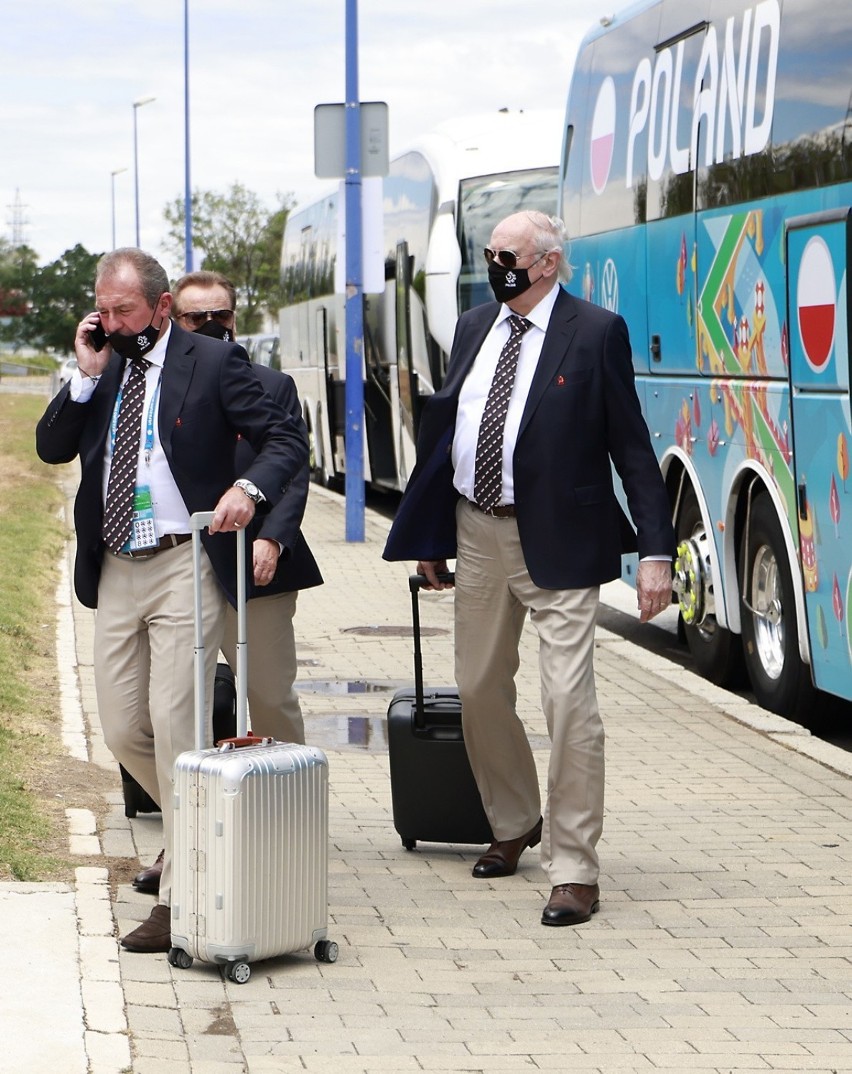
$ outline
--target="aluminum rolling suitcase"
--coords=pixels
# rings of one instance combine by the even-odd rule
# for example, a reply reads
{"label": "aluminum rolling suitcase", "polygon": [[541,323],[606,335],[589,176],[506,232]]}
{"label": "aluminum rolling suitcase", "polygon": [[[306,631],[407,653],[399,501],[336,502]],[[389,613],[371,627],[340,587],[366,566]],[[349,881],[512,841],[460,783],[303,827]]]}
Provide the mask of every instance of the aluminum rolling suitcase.
{"label": "aluminum rolling suitcase", "polygon": [[413,850],[418,839],[429,842],[489,844],[493,837],[470,766],[463,738],[461,720],[461,701],[455,687],[424,688],[420,631],[419,591],[427,582],[423,576],[413,574],[409,579],[412,602],[415,680],[414,688],[406,687],[395,692],[388,709],[387,730],[394,825],[406,850]]}
{"label": "aluminum rolling suitcase", "polygon": [[[251,962],[312,947],[317,960],[332,962],[337,958],[337,944],[327,938],[328,836],[328,764],[321,749],[257,738],[247,734],[246,672],[245,533],[238,530],[237,737],[211,749],[200,748],[180,754],[175,765],[175,811],[170,964],[187,969],[195,958],[220,965],[223,975],[239,984],[249,980]],[[192,515],[196,589],[196,745],[205,742],[204,649],[200,612],[200,531],[211,522],[212,512]]]}

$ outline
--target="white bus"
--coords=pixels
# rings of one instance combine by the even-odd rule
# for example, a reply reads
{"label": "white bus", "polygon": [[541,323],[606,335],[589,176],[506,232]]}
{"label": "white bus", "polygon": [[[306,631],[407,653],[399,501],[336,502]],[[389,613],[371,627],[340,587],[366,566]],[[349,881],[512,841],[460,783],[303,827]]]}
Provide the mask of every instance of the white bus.
{"label": "white bus", "polygon": [[[459,313],[490,298],[483,250],[496,223],[508,213],[526,208],[554,213],[563,116],[557,112],[499,113],[451,121],[428,133],[391,159],[388,176],[382,180],[384,289],[364,293],[364,472],[367,483],[384,490],[403,490],[414,463],[416,434],[422,401],[442,383]],[[280,311],[280,367],[294,377],[299,393],[310,438],[313,477],[327,485],[339,484],[345,469],[345,379],[346,371],[344,295],[335,292],[339,193],[335,190],[289,215],[284,235],[281,269],[286,304]]]}

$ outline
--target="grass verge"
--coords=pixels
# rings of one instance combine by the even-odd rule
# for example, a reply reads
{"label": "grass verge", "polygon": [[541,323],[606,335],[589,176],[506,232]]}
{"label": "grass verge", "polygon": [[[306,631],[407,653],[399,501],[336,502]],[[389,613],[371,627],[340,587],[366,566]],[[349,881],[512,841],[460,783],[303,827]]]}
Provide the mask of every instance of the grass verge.
{"label": "grass verge", "polygon": [[58,555],[67,534],[61,514],[62,498],[54,468],[42,464],[35,455],[34,430],[47,402],[43,396],[0,393],[0,880],[36,881],[67,879],[68,864],[64,857],[66,823],[62,803],[53,780],[62,767],[62,752],[55,654],[55,595]]}

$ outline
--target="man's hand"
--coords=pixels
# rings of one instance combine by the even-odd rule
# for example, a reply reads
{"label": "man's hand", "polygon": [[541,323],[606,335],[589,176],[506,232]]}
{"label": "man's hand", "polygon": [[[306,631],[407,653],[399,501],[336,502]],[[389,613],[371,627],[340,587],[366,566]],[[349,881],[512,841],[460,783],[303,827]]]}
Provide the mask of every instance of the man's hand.
{"label": "man's hand", "polygon": [[637,575],[637,596],[641,623],[648,622],[671,604],[672,598],[672,577],[670,561],[643,560],[639,564]]}
{"label": "man's hand", "polygon": [[216,506],[209,529],[209,533],[224,532],[233,532],[246,526],[253,519],[255,512],[255,503],[240,489],[232,486],[226,490]]}
{"label": "man's hand", "polygon": [[91,333],[100,322],[99,314],[93,312],[89,314],[78,324],[74,342],[78,368],[81,374],[93,379],[100,376],[106,367],[112,350],[107,343],[99,352],[92,347]]}
{"label": "man's hand", "polygon": [[253,542],[253,560],[254,580],[256,585],[261,586],[267,585],[273,580],[280,554],[280,547],[277,541],[263,538],[259,538]]}
{"label": "man's hand", "polygon": [[426,577],[430,584],[424,588],[430,590],[440,590],[453,588],[453,583],[439,581],[437,575],[441,573],[448,573],[448,567],[446,559],[438,561],[418,561],[416,569],[417,573]]}

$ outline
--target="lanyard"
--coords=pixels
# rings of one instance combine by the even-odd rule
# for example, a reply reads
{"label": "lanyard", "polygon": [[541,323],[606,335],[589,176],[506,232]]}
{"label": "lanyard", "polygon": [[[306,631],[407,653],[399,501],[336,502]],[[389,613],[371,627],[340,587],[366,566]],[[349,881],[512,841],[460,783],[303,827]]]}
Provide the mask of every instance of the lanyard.
{"label": "lanyard", "polygon": [[[150,463],[150,458],[154,445],[154,422],[160,388],[162,373],[161,369],[149,404],[146,422],[146,431],[144,447],[144,456],[146,465]],[[110,425],[110,452],[114,454],[118,420],[123,394],[123,385],[119,390],[116,400]]]}

